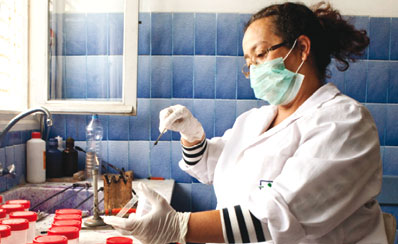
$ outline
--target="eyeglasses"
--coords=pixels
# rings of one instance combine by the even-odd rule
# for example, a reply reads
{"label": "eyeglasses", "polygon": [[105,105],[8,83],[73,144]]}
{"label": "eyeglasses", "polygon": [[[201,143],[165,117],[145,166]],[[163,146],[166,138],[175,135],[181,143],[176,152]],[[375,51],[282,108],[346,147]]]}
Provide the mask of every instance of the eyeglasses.
{"label": "eyeglasses", "polygon": [[[285,43],[287,42],[284,42],[277,44],[268,48],[267,48],[263,54],[264,57],[266,57],[270,51],[273,51],[287,44]],[[242,70],[241,70],[245,77],[248,79],[250,78],[250,68],[251,64],[248,65],[245,63],[242,68]],[[257,64],[257,61],[254,63]]]}

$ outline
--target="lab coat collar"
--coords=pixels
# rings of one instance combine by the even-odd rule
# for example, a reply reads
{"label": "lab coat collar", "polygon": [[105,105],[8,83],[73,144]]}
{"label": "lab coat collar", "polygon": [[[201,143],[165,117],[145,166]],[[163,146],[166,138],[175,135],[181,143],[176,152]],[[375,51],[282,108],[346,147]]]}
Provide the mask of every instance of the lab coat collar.
{"label": "lab coat collar", "polygon": [[[311,113],[315,110],[321,107],[325,102],[329,101],[339,94],[340,92],[334,84],[330,83],[327,83],[321,87],[312,94],[294,113],[287,118],[281,123],[274,127],[266,131],[248,146],[251,146],[273,135],[281,130],[285,128],[293,122],[304,115],[304,114]],[[263,125],[268,127],[274,118],[276,114],[276,110],[277,110],[276,106],[271,106],[268,108],[272,112],[268,115],[273,115],[272,119],[267,116],[265,123],[268,125]],[[265,128],[264,126],[262,132]]]}

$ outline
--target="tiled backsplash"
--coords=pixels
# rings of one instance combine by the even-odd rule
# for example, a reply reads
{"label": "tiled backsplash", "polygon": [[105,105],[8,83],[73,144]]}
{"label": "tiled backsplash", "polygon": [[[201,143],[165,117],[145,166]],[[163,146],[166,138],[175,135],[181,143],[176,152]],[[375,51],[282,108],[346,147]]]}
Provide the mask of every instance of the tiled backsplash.
{"label": "tiled backsplash", "polygon": [[[248,109],[266,104],[254,98],[249,82],[240,72],[243,63],[241,43],[243,26],[250,16],[246,14],[210,13],[140,13],[138,76],[138,113],[135,117],[117,116],[99,116],[104,128],[103,156],[105,160],[125,169],[134,170],[136,177],[160,176],[175,179],[177,183],[173,205],[182,210],[202,210],[214,207],[216,202],[211,186],[201,184],[180,170],[178,165],[181,155],[178,133],[166,132],[157,146],[153,147],[153,141],[159,136],[158,123],[159,110],[174,104],[182,104],[188,107],[202,124],[208,137],[219,136],[232,126],[236,117]],[[371,43],[365,54],[358,62],[351,65],[348,71],[341,73],[334,66],[330,66],[332,77],[330,81],[336,84],[341,91],[363,103],[368,107],[375,119],[379,133],[383,158],[384,175],[398,175],[398,86],[398,18],[381,18],[361,16],[346,16],[355,26],[367,30]],[[71,137],[75,139],[77,145],[85,147],[85,127],[89,121],[89,115],[54,115],[54,125],[51,131],[51,138],[59,135],[64,138]],[[27,137],[25,132],[13,132],[6,147],[0,149],[0,161],[9,154],[20,155]],[[92,51],[76,55],[77,50],[68,50],[64,52],[67,58],[85,59],[87,54],[93,62],[101,62],[103,53]],[[93,45],[98,45],[88,33],[84,43],[88,50],[103,50],[100,48],[89,48]],[[106,24],[95,25],[98,33],[106,35],[107,31],[100,28],[108,28]],[[84,169],[84,155],[79,155],[79,167]],[[97,75],[95,69],[86,73],[85,77]],[[69,47],[75,47],[73,40],[69,40]],[[6,184],[10,187],[18,183],[14,181]],[[94,22],[86,17],[85,24]],[[103,19],[95,15],[95,19]],[[6,189],[0,187],[0,192]]]}

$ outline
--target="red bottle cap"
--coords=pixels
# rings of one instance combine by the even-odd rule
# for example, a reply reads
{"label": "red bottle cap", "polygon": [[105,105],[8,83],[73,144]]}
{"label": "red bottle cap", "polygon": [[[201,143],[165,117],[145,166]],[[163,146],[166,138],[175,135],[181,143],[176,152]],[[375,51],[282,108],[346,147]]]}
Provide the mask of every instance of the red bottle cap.
{"label": "red bottle cap", "polygon": [[78,209],[59,209],[55,211],[55,214],[58,215],[76,215],[74,214],[82,216],[82,211]]}
{"label": "red bottle cap", "polygon": [[133,242],[133,240],[129,238],[125,237],[111,237],[106,239],[106,244],[132,244]]}
{"label": "red bottle cap", "polygon": [[0,197],[0,204],[3,202],[3,198],[1,194]]}
{"label": "red bottle cap", "polygon": [[54,220],[80,220],[80,221],[82,220],[82,216],[80,215],[72,214],[74,215],[61,214],[63,215],[56,215],[54,216]]}
{"label": "red bottle cap", "polygon": [[7,237],[11,235],[11,227],[7,225],[0,225],[0,239],[3,238]]}
{"label": "red bottle cap", "polygon": [[27,230],[29,227],[29,221],[25,219],[17,218],[19,219],[6,219],[0,220],[0,223],[4,225],[7,225],[11,227],[11,231],[16,231]]}
{"label": "red bottle cap", "polygon": [[41,133],[39,132],[32,132],[31,136],[33,137],[31,138],[40,138],[41,140]]}
{"label": "red bottle cap", "polygon": [[60,235],[64,236],[68,238],[68,240],[72,240],[78,238],[79,238],[79,228],[71,226],[61,226],[59,227],[51,227],[48,231],[48,235]]}
{"label": "red bottle cap", "polygon": [[82,222],[78,220],[56,220],[52,223],[52,227],[67,226],[71,226],[76,227],[80,229],[81,229],[81,224]]}
{"label": "red bottle cap", "polygon": [[68,242],[68,241],[67,237],[60,235],[40,235],[42,236],[37,236],[33,239],[33,243],[54,244],[67,244]]}
{"label": "red bottle cap", "polygon": [[37,220],[37,213],[32,211],[18,211],[10,213],[9,217],[10,219],[21,218],[26,219],[30,222],[33,222]]}
{"label": "red bottle cap", "polygon": [[0,208],[0,219],[3,218],[5,218],[7,214],[6,211],[6,210]]}
{"label": "red bottle cap", "polygon": [[23,205],[17,204],[3,204],[5,205],[1,205],[0,208],[5,210],[7,214],[10,214],[11,212],[20,211],[24,211],[25,207],[24,209]]}
{"label": "red bottle cap", "polygon": [[23,206],[24,206],[25,209],[29,209],[30,207],[30,201],[28,200],[10,200],[5,203],[7,204],[19,204]]}

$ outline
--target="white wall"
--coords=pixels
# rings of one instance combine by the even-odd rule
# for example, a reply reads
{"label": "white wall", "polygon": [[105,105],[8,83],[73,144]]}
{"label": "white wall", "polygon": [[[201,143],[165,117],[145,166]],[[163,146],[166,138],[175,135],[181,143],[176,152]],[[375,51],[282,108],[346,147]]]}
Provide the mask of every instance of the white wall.
{"label": "white wall", "polygon": [[[140,11],[145,12],[210,12],[243,13],[253,13],[268,5],[275,3],[281,3],[286,1],[276,0],[196,0],[140,0]],[[398,0],[329,0],[333,7],[339,10],[342,15],[362,15],[376,17],[398,17]],[[319,2],[321,0],[302,0],[302,2],[308,5],[311,5]],[[290,1],[294,3],[298,1]],[[136,1],[134,0],[126,0],[129,1]]]}

